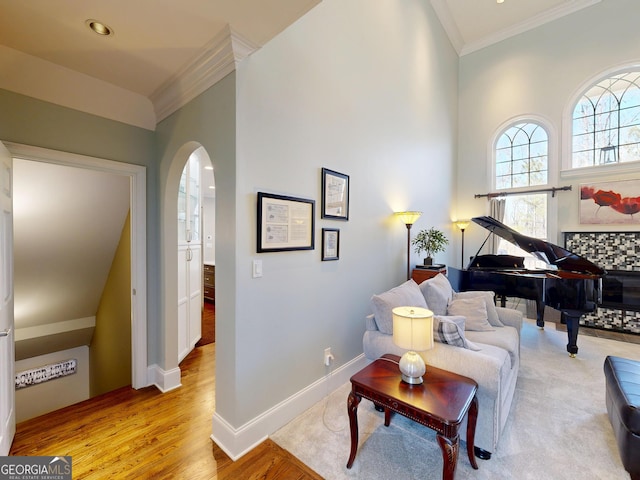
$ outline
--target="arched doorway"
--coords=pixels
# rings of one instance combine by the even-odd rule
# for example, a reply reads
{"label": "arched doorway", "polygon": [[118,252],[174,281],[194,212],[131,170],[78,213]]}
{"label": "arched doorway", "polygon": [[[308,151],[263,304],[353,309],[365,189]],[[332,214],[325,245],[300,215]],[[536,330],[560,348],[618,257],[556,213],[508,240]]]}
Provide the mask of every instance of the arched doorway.
{"label": "arched doorway", "polygon": [[197,151],[204,164],[214,165],[205,148],[197,142],[193,141],[185,144],[177,151],[172,160],[167,176],[164,192],[162,210],[162,225],[161,244],[164,269],[163,300],[164,322],[164,329],[160,334],[165,354],[164,377],[161,390],[166,391],[180,386],[180,378],[179,359],[181,355],[178,333],[180,328],[178,310],[178,283],[179,271],[177,250],[178,246],[178,191],[184,167],[192,154]]}
{"label": "arched doorway", "polygon": [[213,182],[213,168],[205,149],[200,146],[190,154],[182,172],[177,193],[177,210],[178,300],[177,310],[178,320],[178,361],[180,362],[197,346],[201,344],[205,306],[205,299],[210,302],[213,298],[215,271],[215,249],[213,248],[215,231],[215,196],[210,193],[216,191]]}

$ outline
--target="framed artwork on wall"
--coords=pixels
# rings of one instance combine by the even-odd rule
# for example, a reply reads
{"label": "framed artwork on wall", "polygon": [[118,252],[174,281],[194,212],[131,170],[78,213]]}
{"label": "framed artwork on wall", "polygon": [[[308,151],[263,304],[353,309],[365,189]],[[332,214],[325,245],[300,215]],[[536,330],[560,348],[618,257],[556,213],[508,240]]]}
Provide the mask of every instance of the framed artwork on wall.
{"label": "framed artwork on wall", "polygon": [[326,168],[322,168],[322,207],[321,218],[337,219],[342,220],[348,220],[349,216],[349,176]]}
{"label": "framed artwork on wall", "polygon": [[640,224],[640,179],[580,184],[580,224]]}
{"label": "framed artwork on wall", "polygon": [[339,260],[339,245],[340,233],[339,229],[331,228],[322,228],[322,261]]}
{"label": "framed artwork on wall", "polygon": [[257,197],[257,253],[299,250],[314,250],[314,234],[315,200],[258,192]]}

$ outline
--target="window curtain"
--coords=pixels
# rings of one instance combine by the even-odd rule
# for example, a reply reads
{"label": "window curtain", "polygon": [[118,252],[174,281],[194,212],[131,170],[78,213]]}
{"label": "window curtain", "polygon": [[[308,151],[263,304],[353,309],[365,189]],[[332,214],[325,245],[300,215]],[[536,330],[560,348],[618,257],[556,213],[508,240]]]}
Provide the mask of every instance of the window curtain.
{"label": "window curtain", "polygon": [[[499,221],[503,223],[505,212],[506,198],[493,198],[489,200],[490,206],[490,216]],[[489,254],[496,254],[498,250],[498,246],[501,238],[494,234],[489,245]]]}

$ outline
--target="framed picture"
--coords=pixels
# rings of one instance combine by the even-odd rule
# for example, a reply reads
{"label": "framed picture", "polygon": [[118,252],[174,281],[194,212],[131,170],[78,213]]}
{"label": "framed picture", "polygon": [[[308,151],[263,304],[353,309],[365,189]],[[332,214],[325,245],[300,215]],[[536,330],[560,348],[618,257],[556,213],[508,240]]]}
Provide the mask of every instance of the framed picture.
{"label": "framed picture", "polygon": [[349,176],[341,173],[324,168],[322,168],[322,207],[321,218],[328,218],[344,220],[348,220],[349,212]]}
{"label": "framed picture", "polygon": [[634,180],[612,181],[607,182],[580,184],[580,224],[640,224],[640,179]]}
{"label": "framed picture", "polygon": [[298,250],[314,250],[314,229],[315,201],[307,199],[257,192],[257,253]]}
{"label": "framed picture", "polygon": [[339,229],[329,228],[322,228],[322,261],[339,260],[339,236],[340,232]]}

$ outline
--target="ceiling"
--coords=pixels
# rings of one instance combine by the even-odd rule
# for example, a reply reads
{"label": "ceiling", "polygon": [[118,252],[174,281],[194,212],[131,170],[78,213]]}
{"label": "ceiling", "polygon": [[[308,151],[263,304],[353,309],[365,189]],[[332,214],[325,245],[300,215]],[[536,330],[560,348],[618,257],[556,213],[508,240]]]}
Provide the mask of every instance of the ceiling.
{"label": "ceiling", "polygon": [[504,0],[502,4],[494,0],[430,0],[455,49],[461,56],[478,50],[526,31],[598,3],[602,0]]}
{"label": "ceiling", "polygon": [[[238,62],[258,49],[321,2],[321,0],[150,0],[66,0],[62,2],[47,0],[0,0],[0,88],[151,130],[155,130],[155,125],[233,70]],[[430,0],[456,51],[463,55],[594,4],[602,0],[506,0],[501,5],[494,0]],[[107,37],[94,34],[85,23],[91,18],[111,26],[115,34]]]}

